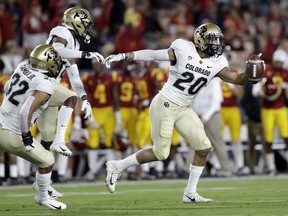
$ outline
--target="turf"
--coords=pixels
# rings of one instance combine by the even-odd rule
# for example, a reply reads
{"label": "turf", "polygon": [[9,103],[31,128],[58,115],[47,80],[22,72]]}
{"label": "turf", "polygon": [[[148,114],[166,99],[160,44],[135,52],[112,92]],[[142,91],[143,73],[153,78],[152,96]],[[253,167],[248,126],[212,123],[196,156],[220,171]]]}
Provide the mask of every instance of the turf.
{"label": "turf", "polygon": [[214,203],[202,204],[183,204],[182,201],[183,190],[186,185],[186,180],[172,180],[138,181],[131,182],[123,181],[119,181],[115,193],[113,194],[108,193],[103,182],[89,183],[82,182],[78,183],[59,184],[55,184],[55,188],[64,193],[64,197],[60,199],[68,205],[67,210],[57,211],[49,210],[42,206],[36,205],[33,198],[35,192],[28,186],[0,187],[0,216],[28,215],[33,216],[53,215],[82,216],[90,215],[94,216],[118,216],[122,215],[141,216],[176,216],[219,215],[249,215],[253,216],[276,215],[288,215],[288,192],[287,185],[288,175],[274,177],[236,177],[223,179],[219,178],[202,178],[198,186],[198,192],[203,196],[214,199]]}

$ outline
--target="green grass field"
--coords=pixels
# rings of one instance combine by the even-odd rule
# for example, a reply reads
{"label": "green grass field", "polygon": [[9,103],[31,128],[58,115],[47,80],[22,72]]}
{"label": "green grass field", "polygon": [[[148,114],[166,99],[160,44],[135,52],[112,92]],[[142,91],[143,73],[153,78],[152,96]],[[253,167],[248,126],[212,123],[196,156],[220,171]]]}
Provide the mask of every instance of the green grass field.
{"label": "green grass field", "polygon": [[54,185],[57,190],[64,193],[64,197],[60,199],[68,205],[66,210],[58,211],[54,211],[38,205],[34,204],[34,191],[28,186],[0,187],[0,216],[12,216],[17,215],[38,216],[51,215],[84,216],[111,216],[125,215],[138,216],[169,216],[224,215],[249,215],[253,216],[274,215],[288,215],[288,175],[282,175],[275,177],[235,177],[227,179],[215,178],[202,178],[198,186],[198,193],[204,196],[214,199],[214,203],[202,204],[183,204],[182,201],[183,190],[186,185],[187,180],[167,180],[145,181],[119,181],[115,193],[111,194],[107,191],[104,182],[89,183],[83,182],[76,183],[58,184]]}

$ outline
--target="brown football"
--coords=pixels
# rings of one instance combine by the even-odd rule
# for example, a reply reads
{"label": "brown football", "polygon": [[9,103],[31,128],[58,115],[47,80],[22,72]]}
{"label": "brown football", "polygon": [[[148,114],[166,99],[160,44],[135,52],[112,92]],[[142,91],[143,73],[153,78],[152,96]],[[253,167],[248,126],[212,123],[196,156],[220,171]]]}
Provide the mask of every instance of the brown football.
{"label": "brown football", "polygon": [[261,81],[263,73],[265,68],[264,65],[264,61],[256,54],[252,54],[250,58],[248,60],[246,66],[246,72],[250,81],[255,84],[256,83],[260,81]]}

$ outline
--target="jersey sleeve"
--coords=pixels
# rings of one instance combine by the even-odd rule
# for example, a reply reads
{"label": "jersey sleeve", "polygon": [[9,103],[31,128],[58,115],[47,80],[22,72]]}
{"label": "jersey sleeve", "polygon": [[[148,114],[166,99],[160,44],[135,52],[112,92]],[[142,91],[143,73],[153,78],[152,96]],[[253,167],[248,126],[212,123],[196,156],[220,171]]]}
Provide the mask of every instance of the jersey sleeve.
{"label": "jersey sleeve", "polygon": [[67,40],[67,38],[70,38],[70,34],[72,36],[70,31],[66,28],[62,26],[58,26],[56,27],[55,27],[50,31],[49,36],[46,42],[46,44],[51,44],[53,39],[53,37],[59,37],[63,38]]}
{"label": "jersey sleeve", "polygon": [[177,39],[173,41],[170,47],[175,50],[180,51],[181,49],[181,45],[183,44],[184,40],[182,39]]}
{"label": "jersey sleeve", "polygon": [[47,77],[45,77],[38,85],[36,89],[35,90],[44,92],[48,94],[52,95],[54,91],[54,85],[52,81]]}
{"label": "jersey sleeve", "polygon": [[217,58],[215,57],[214,56],[215,60],[215,66],[217,66],[217,69],[219,72],[225,68],[229,68],[229,64],[227,58],[224,56],[222,55]]}

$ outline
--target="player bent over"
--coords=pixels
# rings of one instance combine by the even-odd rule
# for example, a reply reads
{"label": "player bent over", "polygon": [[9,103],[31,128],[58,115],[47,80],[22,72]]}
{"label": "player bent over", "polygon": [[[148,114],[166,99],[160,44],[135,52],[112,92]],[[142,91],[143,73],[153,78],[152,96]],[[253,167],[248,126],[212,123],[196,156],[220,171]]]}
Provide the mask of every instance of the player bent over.
{"label": "player bent over", "polygon": [[4,100],[0,108],[0,155],[6,151],[16,155],[38,166],[36,174],[36,182],[37,188],[35,198],[35,202],[54,210],[59,210],[66,209],[66,204],[53,199],[48,194],[48,190],[51,190],[50,182],[52,169],[54,162],[54,157],[53,153],[47,150],[35,139],[31,136],[30,128],[34,123],[40,114],[48,105],[48,101],[54,91],[54,84],[51,80],[52,77],[56,77],[61,71],[66,69],[61,58],[55,49],[50,45],[39,45],[34,49],[30,55],[29,61],[24,61],[19,64],[5,86],[5,95]]}

